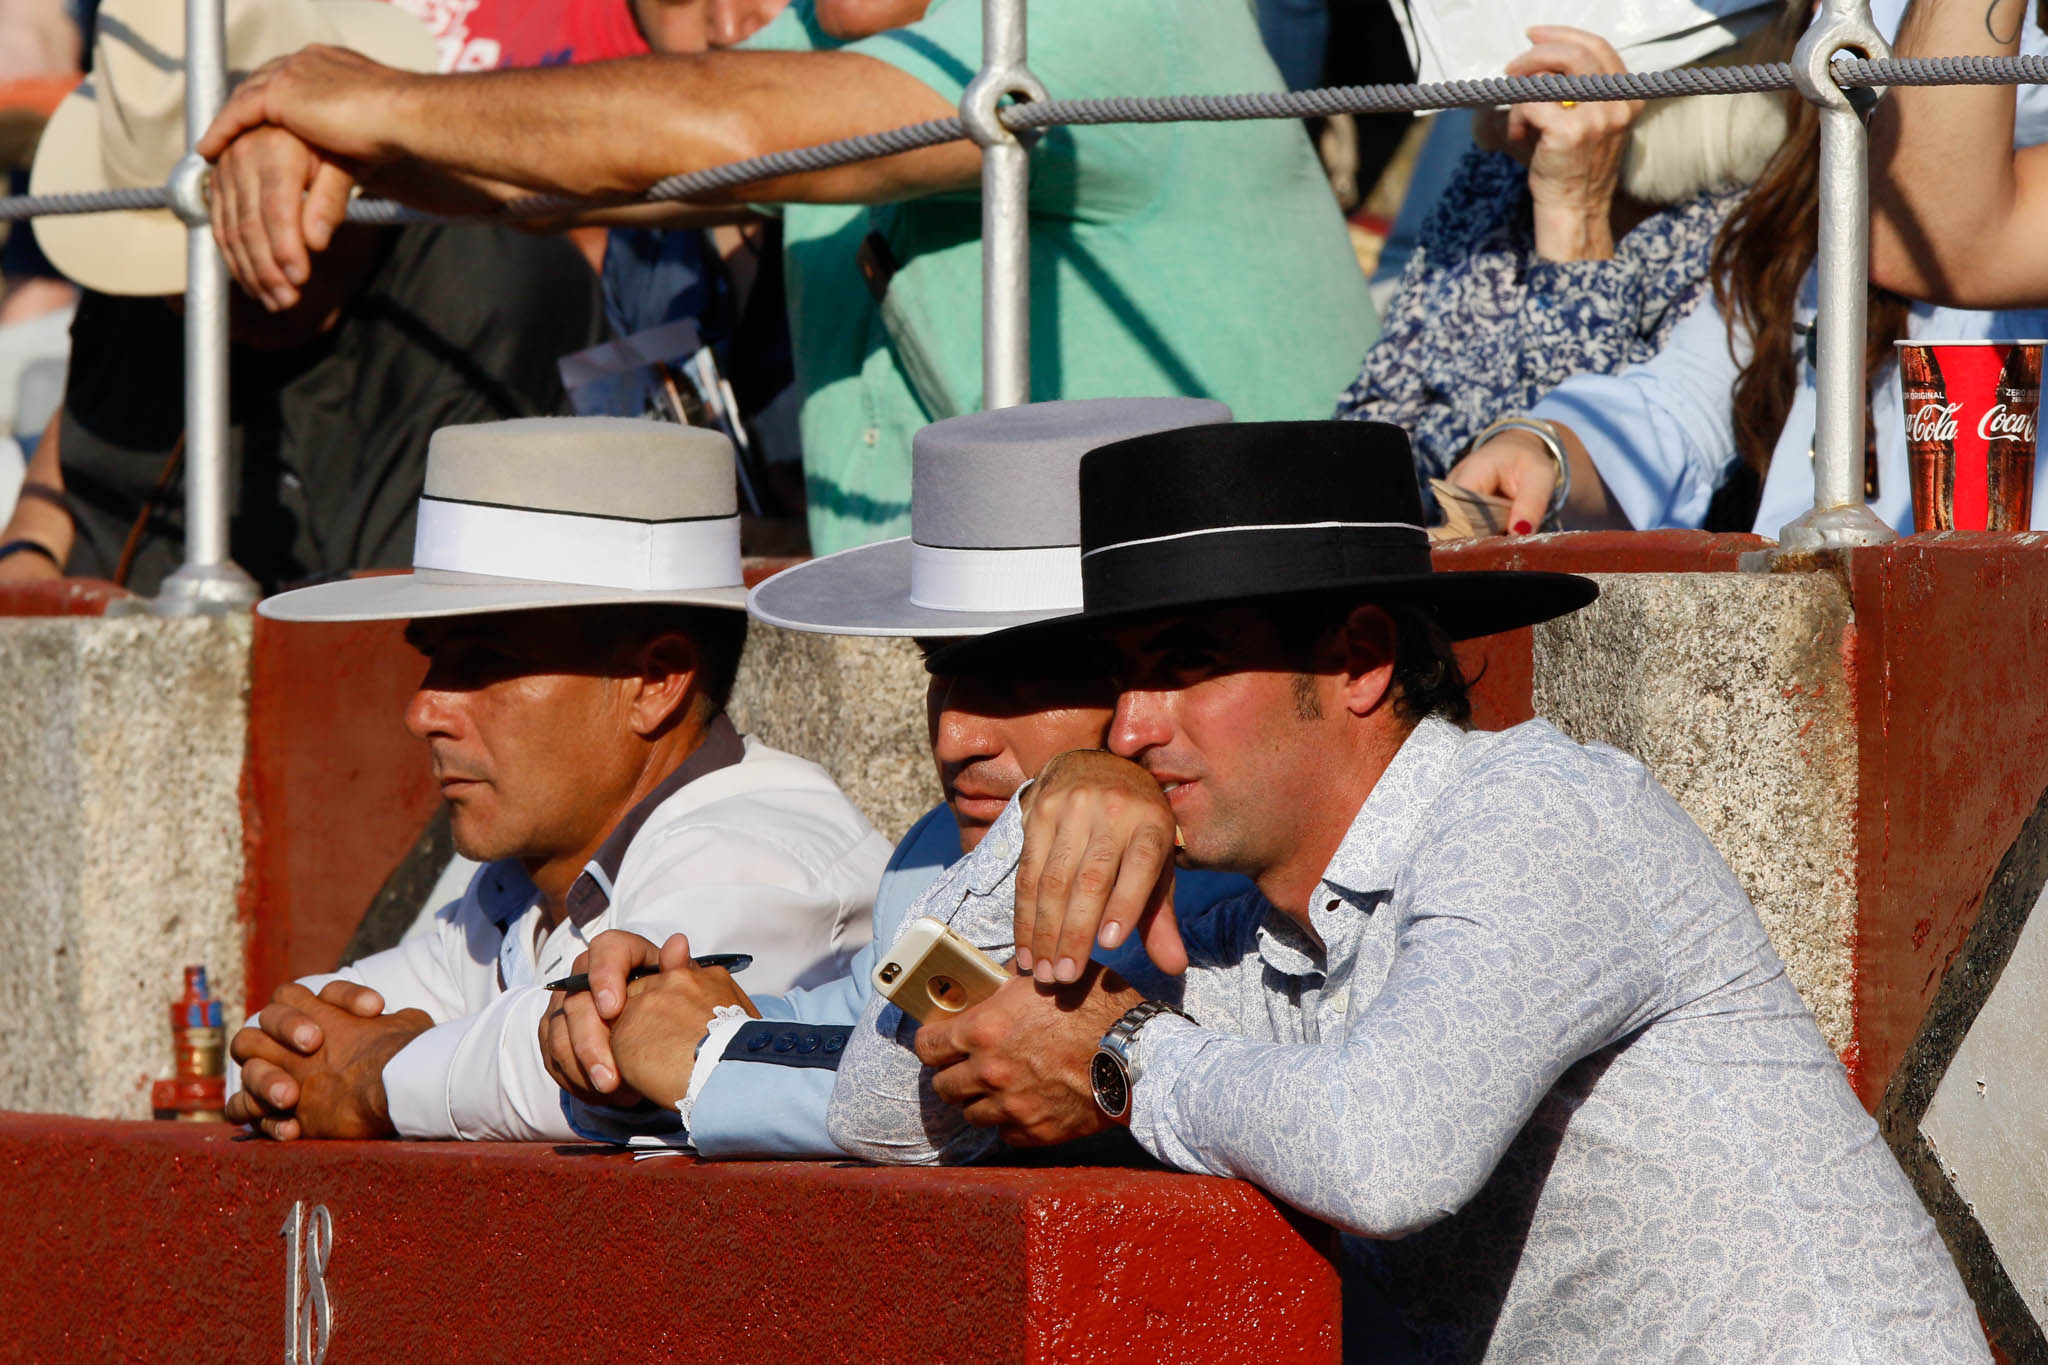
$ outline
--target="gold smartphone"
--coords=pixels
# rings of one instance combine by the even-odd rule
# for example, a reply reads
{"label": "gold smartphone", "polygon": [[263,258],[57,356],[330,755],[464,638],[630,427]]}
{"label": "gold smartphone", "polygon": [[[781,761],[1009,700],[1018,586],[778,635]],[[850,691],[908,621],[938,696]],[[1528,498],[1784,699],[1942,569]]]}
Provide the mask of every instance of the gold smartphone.
{"label": "gold smartphone", "polygon": [[921,1023],[952,1016],[989,997],[1011,977],[1010,971],[936,919],[925,917],[914,922],[882,957],[872,975],[876,987],[885,997]]}

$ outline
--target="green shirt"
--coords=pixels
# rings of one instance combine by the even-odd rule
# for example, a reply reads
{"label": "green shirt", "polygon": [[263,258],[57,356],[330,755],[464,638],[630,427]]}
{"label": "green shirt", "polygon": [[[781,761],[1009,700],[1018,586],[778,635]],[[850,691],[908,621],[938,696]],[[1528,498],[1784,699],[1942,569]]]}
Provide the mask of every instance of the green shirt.
{"label": "green shirt", "polygon": [[[1244,421],[1327,417],[1378,332],[1365,284],[1321,167],[1298,121],[1064,127],[1048,130],[1031,155],[1031,398],[1040,399],[1181,394],[1221,399]],[[981,406],[980,194],[970,191],[878,206],[781,205],[813,550],[818,554],[909,532],[910,436],[925,423]],[[1030,0],[1027,63],[1055,98],[1278,91],[1282,83],[1260,40],[1249,0]],[[955,104],[982,62],[980,0],[933,0],[923,20],[845,46],[904,70]],[[811,0],[798,0],[748,45],[785,51],[839,48],[815,23]],[[879,306],[864,281],[856,255],[869,233],[880,234],[898,267]]]}

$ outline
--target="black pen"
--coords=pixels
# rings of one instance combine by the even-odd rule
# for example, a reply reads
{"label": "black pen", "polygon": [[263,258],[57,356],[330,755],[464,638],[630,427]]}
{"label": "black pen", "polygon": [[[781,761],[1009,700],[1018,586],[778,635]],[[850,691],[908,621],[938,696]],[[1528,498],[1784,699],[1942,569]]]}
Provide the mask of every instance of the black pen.
{"label": "black pen", "polygon": [[[693,964],[700,968],[723,968],[730,972],[739,972],[751,965],[753,957],[745,953],[717,953],[692,958]],[[544,990],[576,993],[588,991],[590,987],[589,976],[584,973],[578,973],[545,984]],[[628,972],[628,982],[657,974],[660,969],[654,966],[638,966]]]}

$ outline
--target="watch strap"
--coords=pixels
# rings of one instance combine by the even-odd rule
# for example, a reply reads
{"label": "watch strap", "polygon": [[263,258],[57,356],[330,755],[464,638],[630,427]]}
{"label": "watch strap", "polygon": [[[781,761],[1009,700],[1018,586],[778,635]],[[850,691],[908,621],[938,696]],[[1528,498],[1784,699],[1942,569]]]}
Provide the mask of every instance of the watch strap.
{"label": "watch strap", "polygon": [[1139,1033],[1147,1023],[1163,1014],[1175,1015],[1193,1024],[1195,1020],[1183,1010],[1166,1002],[1147,999],[1126,1011],[1104,1036],[1098,1045],[1098,1054],[1105,1054],[1112,1058],[1123,1073],[1127,1089],[1134,1092],[1140,1072],[1133,1055],[1133,1048]]}

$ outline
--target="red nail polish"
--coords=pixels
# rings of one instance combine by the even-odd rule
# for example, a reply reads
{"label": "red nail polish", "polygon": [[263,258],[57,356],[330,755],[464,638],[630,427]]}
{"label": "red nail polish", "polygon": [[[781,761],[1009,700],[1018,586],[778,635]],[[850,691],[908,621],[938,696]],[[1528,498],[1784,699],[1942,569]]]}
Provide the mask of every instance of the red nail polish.
{"label": "red nail polish", "polygon": [[1517,535],[1528,535],[1532,533],[1534,528],[1528,520],[1518,520],[1513,523],[1512,528],[1513,533]]}

